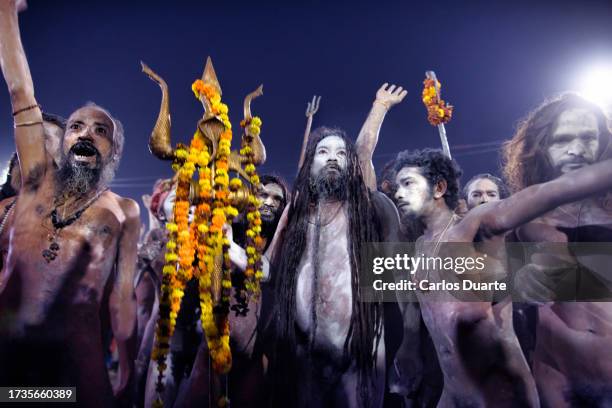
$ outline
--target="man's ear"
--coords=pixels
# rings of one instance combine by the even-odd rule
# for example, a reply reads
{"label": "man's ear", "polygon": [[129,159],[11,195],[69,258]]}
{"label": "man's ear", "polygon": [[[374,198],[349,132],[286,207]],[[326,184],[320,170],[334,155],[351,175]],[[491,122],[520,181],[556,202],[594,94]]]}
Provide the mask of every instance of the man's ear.
{"label": "man's ear", "polygon": [[448,185],[446,180],[440,180],[435,184],[434,189],[433,195],[435,199],[440,199],[443,197],[447,190]]}
{"label": "man's ear", "polygon": [[380,189],[383,193],[387,194],[391,193],[392,189],[391,181],[385,180],[381,183],[380,188]]}

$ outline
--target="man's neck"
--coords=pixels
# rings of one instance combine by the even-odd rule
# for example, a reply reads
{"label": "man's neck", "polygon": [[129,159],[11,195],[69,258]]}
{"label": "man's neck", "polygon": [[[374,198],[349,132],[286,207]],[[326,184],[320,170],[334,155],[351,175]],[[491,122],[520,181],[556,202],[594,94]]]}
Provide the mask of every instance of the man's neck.
{"label": "man's neck", "polygon": [[435,205],[430,214],[424,217],[425,229],[425,237],[432,237],[443,232],[447,228],[452,217],[454,213],[448,208],[447,204],[443,202]]}
{"label": "man's neck", "polygon": [[61,208],[63,212],[68,211],[83,204],[91,200],[95,200],[107,187],[97,187],[95,188],[91,188],[85,192],[81,193],[76,191],[69,192],[65,192],[62,194],[55,193],[57,194],[54,200],[54,208]]}

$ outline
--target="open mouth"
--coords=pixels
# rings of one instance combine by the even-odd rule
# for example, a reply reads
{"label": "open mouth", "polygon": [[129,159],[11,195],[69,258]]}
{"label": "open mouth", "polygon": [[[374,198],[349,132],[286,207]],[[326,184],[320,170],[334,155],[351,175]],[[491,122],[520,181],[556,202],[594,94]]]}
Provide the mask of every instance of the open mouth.
{"label": "open mouth", "polygon": [[75,160],[80,161],[84,161],[89,162],[94,161],[98,153],[97,149],[95,147],[92,143],[88,142],[77,142],[70,150],[73,155]]}
{"label": "open mouth", "polygon": [[265,207],[261,207],[259,210],[261,214],[271,215],[272,214],[272,210],[270,208],[263,206]]}

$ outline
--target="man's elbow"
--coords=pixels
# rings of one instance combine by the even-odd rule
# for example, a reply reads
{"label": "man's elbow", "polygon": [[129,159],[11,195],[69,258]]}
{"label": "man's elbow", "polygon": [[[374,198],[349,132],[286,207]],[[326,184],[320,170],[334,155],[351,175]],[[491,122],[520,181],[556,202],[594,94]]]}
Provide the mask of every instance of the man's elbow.
{"label": "man's elbow", "polygon": [[357,141],[355,145],[355,147],[356,153],[359,158],[363,160],[368,159],[368,162],[371,157],[374,149],[371,143],[369,143],[366,141]]}
{"label": "man's elbow", "polygon": [[8,84],[11,101],[14,109],[18,109],[22,107],[21,105],[25,105],[30,106],[36,103],[33,90],[31,86],[26,85],[23,81],[12,81],[8,83]]}

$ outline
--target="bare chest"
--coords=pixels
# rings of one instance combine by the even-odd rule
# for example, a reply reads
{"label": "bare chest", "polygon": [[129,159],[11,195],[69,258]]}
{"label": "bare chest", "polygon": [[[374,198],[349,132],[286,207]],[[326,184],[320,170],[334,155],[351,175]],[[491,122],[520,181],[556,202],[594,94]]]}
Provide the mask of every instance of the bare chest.
{"label": "bare chest", "polygon": [[350,324],[352,309],[352,295],[351,280],[352,276],[348,245],[348,222],[344,211],[340,211],[328,224],[318,227],[313,224],[309,224],[307,235],[307,244],[298,269],[298,276],[296,300],[298,324],[303,332],[315,335],[315,341],[327,346],[342,349]]}
{"label": "bare chest", "polygon": [[[91,205],[74,222],[62,228],[55,228],[49,216],[50,209],[44,200],[25,200],[16,205],[12,222],[10,226],[8,252],[5,271],[0,287],[0,295],[7,295],[16,301],[11,306],[18,308],[15,313],[24,322],[35,324],[45,320],[47,316],[53,309],[77,307],[81,310],[91,309],[96,311],[101,301],[106,283],[114,265],[117,251],[117,241],[122,226],[115,212],[101,201]],[[50,250],[55,255],[51,258],[45,256]]]}

